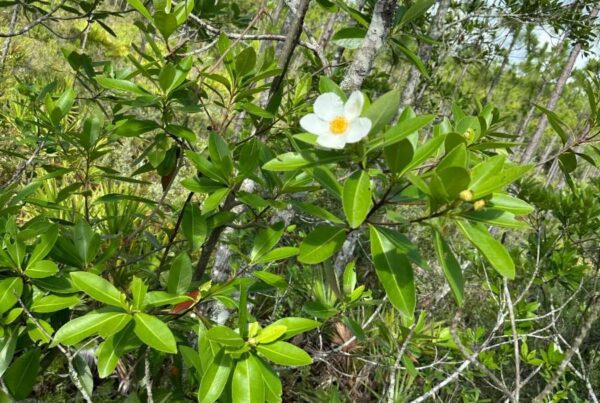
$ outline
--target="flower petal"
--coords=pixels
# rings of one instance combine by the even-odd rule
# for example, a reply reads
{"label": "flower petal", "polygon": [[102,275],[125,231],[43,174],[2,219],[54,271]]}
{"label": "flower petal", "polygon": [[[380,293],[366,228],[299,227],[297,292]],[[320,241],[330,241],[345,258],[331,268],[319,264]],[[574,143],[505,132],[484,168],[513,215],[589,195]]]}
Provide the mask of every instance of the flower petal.
{"label": "flower petal", "polygon": [[320,118],[315,114],[308,114],[301,118],[300,122],[300,126],[306,131],[317,135],[328,134],[329,132],[329,124],[325,121]]}
{"label": "flower petal", "polygon": [[367,118],[357,118],[350,122],[350,125],[345,135],[347,143],[355,143],[367,136],[371,128],[372,124],[371,120]]}
{"label": "flower petal", "polygon": [[321,146],[328,148],[335,149],[343,149],[347,141],[347,137],[344,135],[333,135],[322,135],[317,137],[316,143]]}
{"label": "flower petal", "polygon": [[344,115],[348,120],[352,120],[360,116],[364,105],[364,98],[363,94],[359,91],[353,91],[349,98],[344,106]]}
{"label": "flower petal", "polygon": [[314,113],[320,118],[326,121],[328,121],[338,116],[343,115],[344,105],[340,97],[336,94],[332,92],[328,92],[321,95],[315,100],[314,107]]}

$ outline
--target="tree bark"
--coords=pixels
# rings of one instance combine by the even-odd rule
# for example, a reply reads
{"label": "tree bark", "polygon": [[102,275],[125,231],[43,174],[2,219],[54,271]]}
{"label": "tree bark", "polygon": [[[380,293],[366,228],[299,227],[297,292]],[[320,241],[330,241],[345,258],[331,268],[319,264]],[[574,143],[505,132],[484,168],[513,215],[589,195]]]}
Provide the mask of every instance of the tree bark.
{"label": "tree bark", "polygon": [[[581,44],[577,43],[573,47],[566,62],[555,86],[545,107],[549,110],[554,110],[566,83],[571,74],[576,61],[581,49]],[[521,157],[521,163],[529,163],[533,158],[536,151],[539,145],[544,132],[547,126],[548,122],[546,115],[542,114],[537,127],[529,143],[525,149]],[[589,19],[594,19],[598,14],[600,10],[600,3],[598,3],[588,16]]]}
{"label": "tree bark", "polygon": [[[401,110],[414,102],[416,90],[420,82],[420,73],[415,65],[411,65],[407,81],[403,90],[400,106]],[[442,37],[445,17],[450,5],[450,0],[443,0],[439,2],[439,6],[428,33],[433,40],[437,40]],[[425,65],[430,58],[433,47],[430,43],[425,42],[418,48],[418,55]]]}
{"label": "tree bark", "polygon": [[[2,73],[4,69],[8,55],[12,39],[10,36],[5,39],[4,47],[3,45],[1,60],[0,65],[0,73]],[[14,7],[10,22],[9,31],[12,34],[15,30],[18,14],[20,10],[20,5],[18,4]]]}
{"label": "tree bark", "polygon": [[365,79],[370,73],[376,57],[389,33],[393,21],[395,8],[396,4],[396,0],[378,0],[375,6],[370,24],[360,49],[355,53],[353,62],[347,70],[346,75],[341,84],[341,88],[345,90],[355,90],[361,87]]}

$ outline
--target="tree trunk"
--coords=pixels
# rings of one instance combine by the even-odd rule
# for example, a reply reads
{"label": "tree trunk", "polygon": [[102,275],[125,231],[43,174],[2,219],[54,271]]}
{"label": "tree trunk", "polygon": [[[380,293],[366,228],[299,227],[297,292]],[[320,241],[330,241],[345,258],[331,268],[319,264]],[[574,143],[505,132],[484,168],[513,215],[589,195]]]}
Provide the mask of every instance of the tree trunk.
{"label": "tree trunk", "polygon": [[[4,47],[3,45],[1,60],[0,63],[0,73],[2,73],[4,69],[8,55],[12,39],[10,36],[5,39]],[[18,4],[14,7],[10,22],[9,31],[12,34],[15,30],[18,14],[20,10],[20,5]]]}
{"label": "tree trunk", "polygon": [[[401,110],[414,102],[416,89],[420,82],[420,73],[415,65],[411,65],[409,72],[408,78],[403,91],[400,106]],[[445,17],[450,5],[450,0],[443,0],[439,2],[439,6],[428,33],[433,40],[437,40],[442,36]],[[426,65],[431,55],[433,45],[425,41],[418,49],[418,55],[425,65]]]}
{"label": "tree trunk", "polygon": [[[572,72],[574,65],[581,50],[581,44],[577,43],[573,47],[565,64],[558,80],[552,92],[549,100],[545,107],[549,110],[554,110],[565,85]],[[533,159],[535,151],[538,147],[548,123],[547,117],[544,113],[540,118],[538,125],[530,141],[522,155],[521,160],[522,163],[528,163]],[[598,3],[587,18],[594,19],[600,10],[600,3]]]}
{"label": "tree trunk", "polygon": [[484,106],[488,103],[501,78],[508,63],[513,49],[519,37],[521,26],[519,25],[515,30],[512,37],[511,41],[506,53],[503,58],[502,62],[498,71],[495,75],[489,88],[486,94],[484,101]]}
{"label": "tree trunk", "polygon": [[377,54],[382,47],[392,25],[396,3],[396,0],[378,0],[375,6],[370,24],[364,40],[360,49],[355,53],[353,62],[347,70],[346,75],[341,84],[341,88],[345,90],[354,90],[360,88],[365,79],[370,73]]}

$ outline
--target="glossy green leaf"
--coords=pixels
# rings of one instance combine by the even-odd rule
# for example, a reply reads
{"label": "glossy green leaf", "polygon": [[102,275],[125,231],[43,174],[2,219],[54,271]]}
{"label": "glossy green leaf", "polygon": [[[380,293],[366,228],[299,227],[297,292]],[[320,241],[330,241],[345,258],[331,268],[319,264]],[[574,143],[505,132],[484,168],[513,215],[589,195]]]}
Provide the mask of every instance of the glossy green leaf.
{"label": "glossy green leaf", "polygon": [[147,345],[159,351],[173,354],[177,354],[177,348],[174,336],[168,326],[161,320],[154,316],[143,313],[135,313],[134,318],[135,324],[134,331],[138,338]]}
{"label": "glossy green leaf", "polygon": [[57,264],[55,262],[48,260],[38,260],[32,264],[28,264],[25,273],[28,277],[33,278],[43,278],[51,276],[55,274],[59,271]]}
{"label": "glossy green leaf", "polygon": [[393,90],[381,96],[371,104],[364,114],[365,117],[370,119],[372,123],[370,133],[373,134],[377,133],[383,129],[386,125],[390,123],[398,111],[400,103],[400,92],[397,90]]}
{"label": "glossy green leaf", "polygon": [[181,252],[173,261],[169,273],[167,291],[172,294],[179,295],[186,293],[185,292],[189,289],[192,279],[193,272],[192,263],[187,253]]}
{"label": "glossy green leaf", "polygon": [[221,349],[215,356],[202,378],[197,396],[200,403],[211,403],[216,401],[221,396],[229,378],[229,376],[233,368],[233,364],[231,358],[222,351]]}
{"label": "glossy green leaf", "polygon": [[103,303],[119,307],[127,307],[125,295],[121,292],[113,285],[105,279],[97,275],[87,272],[80,271],[69,273],[74,286],[85,293],[92,298]]}
{"label": "glossy green leaf", "polygon": [[369,226],[370,230],[371,252],[377,275],[391,303],[404,315],[408,317],[413,317],[416,302],[416,293],[412,268],[410,263],[406,255],[400,253],[394,243],[390,240],[373,226]]}
{"label": "glossy green leaf", "polygon": [[270,344],[261,344],[256,347],[257,351],[271,361],[279,365],[294,366],[310,365],[312,362],[310,355],[300,348],[290,343],[282,341],[278,341]]}
{"label": "glossy green leaf", "polygon": [[366,218],[373,204],[372,199],[369,174],[362,170],[356,172],[345,181],[343,189],[343,209],[349,224],[353,229],[359,227]]}
{"label": "glossy green leaf", "polygon": [[278,243],[281,238],[283,234],[284,228],[284,223],[280,221],[259,232],[254,241],[254,244],[250,254],[250,261],[255,262],[265,255]]}
{"label": "glossy green leaf", "polygon": [[434,229],[434,246],[444,274],[456,301],[458,305],[462,305],[464,297],[464,281],[461,267],[449,246],[438,231]]}
{"label": "glossy green leaf", "polygon": [[32,312],[42,313],[46,313],[58,311],[63,309],[72,307],[76,305],[80,302],[79,296],[64,296],[49,295],[42,297],[35,300],[34,301],[30,308]]}
{"label": "glossy green leaf", "polygon": [[8,368],[3,377],[3,380],[12,396],[18,400],[22,400],[28,397],[31,393],[36,382],[37,375],[40,367],[41,350],[36,348],[28,351],[14,361],[12,365]]}
{"label": "glossy green leaf", "polygon": [[239,403],[264,403],[264,384],[260,367],[255,358],[250,355],[248,355],[236,363],[232,379],[232,401]]}
{"label": "glossy green leaf", "polygon": [[323,225],[317,227],[310,233],[305,238],[300,245],[298,259],[301,263],[310,264],[316,264],[325,261],[341,248],[345,239],[345,231],[343,228]]}
{"label": "glossy green leaf", "polygon": [[225,326],[216,326],[207,331],[207,335],[208,339],[223,345],[234,347],[240,347],[244,344],[244,340],[242,339],[240,335],[231,329]]}
{"label": "glossy green leaf", "polygon": [[494,269],[501,275],[510,279],[514,279],[515,275],[515,266],[511,257],[503,245],[489,234],[486,228],[481,224],[473,224],[463,221],[455,221],[467,238],[485,257]]}
{"label": "glossy green leaf", "polygon": [[21,278],[15,277],[11,277],[0,280],[0,314],[5,312],[9,310],[16,303],[18,299],[21,295],[23,290],[23,282]]}

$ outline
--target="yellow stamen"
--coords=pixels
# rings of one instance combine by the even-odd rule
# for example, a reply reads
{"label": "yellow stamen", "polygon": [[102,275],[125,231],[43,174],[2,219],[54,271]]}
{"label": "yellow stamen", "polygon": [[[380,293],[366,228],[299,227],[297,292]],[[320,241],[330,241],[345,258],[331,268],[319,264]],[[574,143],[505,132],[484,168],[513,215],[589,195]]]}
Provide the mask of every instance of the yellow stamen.
{"label": "yellow stamen", "polygon": [[337,116],[332,120],[330,122],[330,131],[335,135],[341,135],[345,133],[348,128],[349,124],[347,119],[345,117],[341,116]]}

